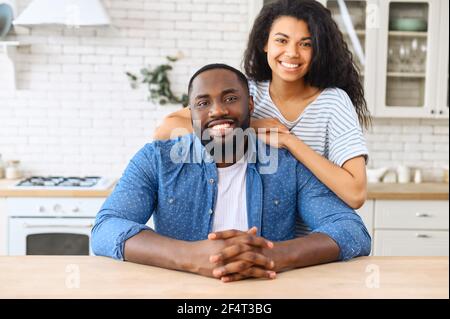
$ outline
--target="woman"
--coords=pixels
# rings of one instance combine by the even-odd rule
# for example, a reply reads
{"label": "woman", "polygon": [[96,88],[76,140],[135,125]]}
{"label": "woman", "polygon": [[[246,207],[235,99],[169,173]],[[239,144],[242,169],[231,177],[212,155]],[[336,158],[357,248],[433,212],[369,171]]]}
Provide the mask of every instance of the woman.
{"label": "woman", "polygon": [[[255,21],[249,39],[244,58],[244,68],[249,79],[250,91],[255,103],[252,125],[255,129],[265,130],[264,139],[273,146],[286,148],[318,178],[350,206],[355,209],[360,208],[366,199],[366,175],[365,166],[368,154],[360,125],[368,127],[371,122],[358,72],[353,62],[352,55],[328,9],[315,0],[282,0],[264,7]],[[155,137],[159,139],[169,138],[173,128],[182,127],[192,130],[189,109],[184,109],[169,116],[157,130]],[[270,128],[278,129],[278,140],[268,139]]]}

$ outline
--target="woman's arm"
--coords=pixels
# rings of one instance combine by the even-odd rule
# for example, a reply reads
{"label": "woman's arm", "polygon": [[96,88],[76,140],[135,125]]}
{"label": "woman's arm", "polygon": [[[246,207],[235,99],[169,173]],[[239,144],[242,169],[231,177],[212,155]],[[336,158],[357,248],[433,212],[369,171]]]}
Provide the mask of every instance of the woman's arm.
{"label": "woman's arm", "polygon": [[164,118],[163,122],[155,130],[153,138],[156,140],[163,140],[173,138],[184,135],[193,131],[191,119],[191,114],[189,108],[183,108],[183,109],[170,114]]}
{"label": "woman's arm", "polygon": [[327,186],[339,197],[351,207],[354,209],[360,208],[365,202],[367,194],[367,184],[366,177],[365,160],[363,156],[360,156],[347,160],[341,168],[313,150],[296,136],[289,134],[279,133],[279,146],[283,147],[289,150],[294,157],[302,163],[323,183]]}
{"label": "woman's arm", "polygon": [[[259,133],[258,137],[262,139],[268,144],[274,147],[288,149],[295,158],[306,166],[321,182],[327,186],[341,199],[354,209],[358,209],[364,204],[367,194],[367,187],[365,163],[365,159],[361,156],[356,157],[345,162],[341,168],[313,150],[296,136],[289,133],[289,130],[281,123],[277,119],[267,119],[251,120],[251,126]],[[274,129],[276,133],[271,135],[269,129]]]}

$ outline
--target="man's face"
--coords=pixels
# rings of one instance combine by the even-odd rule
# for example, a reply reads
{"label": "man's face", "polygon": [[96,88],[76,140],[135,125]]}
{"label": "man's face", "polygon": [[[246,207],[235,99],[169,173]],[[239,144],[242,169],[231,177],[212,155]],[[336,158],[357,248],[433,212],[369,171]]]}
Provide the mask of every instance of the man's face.
{"label": "man's face", "polygon": [[190,105],[194,129],[197,135],[201,132],[201,139],[204,146],[211,142],[217,145],[221,145],[233,143],[233,137],[235,130],[240,128],[244,131],[250,126],[250,116],[253,110],[253,102],[248,93],[247,89],[239,80],[236,74],[229,70],[225,69],[214,69],[203,72],[193,80],[190,98]]}

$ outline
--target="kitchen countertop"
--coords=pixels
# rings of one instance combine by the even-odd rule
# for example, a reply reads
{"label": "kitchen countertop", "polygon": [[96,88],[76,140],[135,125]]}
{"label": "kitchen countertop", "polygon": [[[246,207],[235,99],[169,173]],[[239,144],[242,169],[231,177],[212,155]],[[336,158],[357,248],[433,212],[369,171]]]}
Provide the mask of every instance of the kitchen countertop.
{"label": "kitchen countertop", "polygon": [[84,197],[82,198],[108,197],[113,190],[115,183],[109,189],[105,190],[47,190],[43,189],[39,190],[31,190],[11,189],[10,187],[18,183],[20,180],[10,180],[0,179],[0,197]]}
{"label": "kitchen countertop", "polygon": [[[381,183],[377,184],[368,184],[368,199],[408,200],[449,200],[449,184],[443,183],[401,184],[386,184]],[[30,190],[10,189],[8,188],[19,181],[0,180],[0,197],[107,197],[112,192],[114,185],[109,190],[77,190],[73,191],[61,190]]]}
{"label": "kitchen countertop", "polygon": [[380,183],[376,184],[368,184],[368,199],[402,200],[449,200],[449,184],[443,183],[426,183],[416,184],[412,183],[404,184],[397,184]]}
{"label": "kitchen countertop", "polygon": [[0,298],[169,298],[173,299],[190,298],[311,298],[449,298],[449,257],[363,257],[344,262],[339,262],[294,270],[278,274],[277,280],[268,280],[254,279],[225,284],[216,279],[208,278],[192,274],[118,261],[103,257],[31,256],[21,257],[0,257]]}

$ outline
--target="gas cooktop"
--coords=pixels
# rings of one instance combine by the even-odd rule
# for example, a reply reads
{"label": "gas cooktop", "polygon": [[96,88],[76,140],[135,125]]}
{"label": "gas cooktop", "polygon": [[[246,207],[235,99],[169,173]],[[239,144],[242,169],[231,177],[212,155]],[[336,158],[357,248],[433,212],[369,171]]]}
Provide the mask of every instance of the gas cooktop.
{"label": "gas cooktop", "polygon": [[102,177],[95,176],[81,177],[72,177],[50,176],[46,177],[42,176],[33,176],[19,182],[19,183],[13,186],[13,188],[26,189],[48,189],[71,190],[85,189],[94,190],[99,190],[108,189],[112,185],[113,181],[109,179]]}

